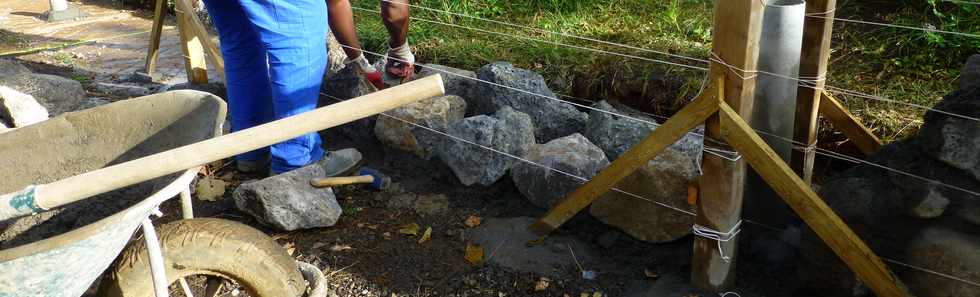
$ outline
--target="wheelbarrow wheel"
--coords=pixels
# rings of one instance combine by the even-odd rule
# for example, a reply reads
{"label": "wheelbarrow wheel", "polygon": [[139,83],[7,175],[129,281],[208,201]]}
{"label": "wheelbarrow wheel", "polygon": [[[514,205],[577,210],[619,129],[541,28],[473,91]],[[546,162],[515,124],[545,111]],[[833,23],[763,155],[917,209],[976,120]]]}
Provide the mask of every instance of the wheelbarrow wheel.
{"label": "wheelbarrow wheel", "polygon": [[[203,276],[218,277],[233,281],[242,287],[249,297],[302,296],[306,288],[306,284],[295,262],[282,247],[264,233],[243,224],[227,220],[208,218],[197,218],[168,223],[157,228],[169,284],[175,284],[181,279],[192,276]],[[112,271],[100,286],[101,296],[118,297],[154,297],[147,250],[142,240],[134,240],[116,261]]]}

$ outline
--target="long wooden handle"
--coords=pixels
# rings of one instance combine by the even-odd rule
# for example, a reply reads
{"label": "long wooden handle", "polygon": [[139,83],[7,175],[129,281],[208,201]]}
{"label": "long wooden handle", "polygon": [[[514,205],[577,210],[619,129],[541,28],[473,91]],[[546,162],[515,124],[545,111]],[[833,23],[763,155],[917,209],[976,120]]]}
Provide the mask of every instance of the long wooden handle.
{"label": "long wooden handle", "polygon": [[326,187],[330,187],[353,184],[359,184],[374,183],[374,177],[370,175],[363,175],[361,176],[335,177],[320,178],[316,178],[311,180],[311,185],[319,188]]}
{"label": "long wooden handle", "polygon": [[[433,75],[380,91],[251,128],[104,168],[38,186],[33,189],[33,198],[30,202],[38,209],[50,209],[89,197],[183,170],[257,149],[300,136],[304,134],[330,128],[396,108],[409,103],[444,94],[443,80],[440,75]],[[27,197],[18,196],[22,201]]]}

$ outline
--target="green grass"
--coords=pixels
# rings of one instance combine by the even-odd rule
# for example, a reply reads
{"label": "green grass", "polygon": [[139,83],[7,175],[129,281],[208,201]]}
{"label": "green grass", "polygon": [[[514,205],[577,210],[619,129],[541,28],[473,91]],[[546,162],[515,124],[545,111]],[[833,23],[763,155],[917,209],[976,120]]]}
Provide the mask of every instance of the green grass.
{"label": "green grass", "polygon": [[[412,4],[549,30],[705,59],[711,48],[712,0],[635,0],[613,1],[583,0],[572,1],[420,0]],[[980,52],[980,39],[848,23],[836,22],[828,84],[901,101],[930,106],[952,89],[963,61],[971,54]],[[696,90],[705,73],[674,66],[592,52],[512,37],[486,33],[413,19],[410,37],[417,56],[423,62],[443,64],[472,70],[492,61],[509,61],[520,67],[532,69],[542,74],[556,92],[570,94],[583,85],[597,84],[612,78],[641,79],[654,72],[667,73],[689,79],[677,97],[690,98]],[[843,1],[838,2],[838,17],[908,25],[918,27],[930,25],[942,30],[980,34],[980,13],[975,5],[929,1]],[[845,96],[838,96],[882,138],[892,140],[914,133],[920,124],[923,110],[903,105]],[[700,66],[704,65],[653,53],[621,48],[413,8],[413,17],[478,28],[508,35],[521,36]],[[376,12],[355,11],[360,37],[369,51],[382,52],[386,49],[387,35]],[[378,10],[378,1],[353,1],[356,7]],[[601,92],[587,96],[595,100],[604,99]]]}

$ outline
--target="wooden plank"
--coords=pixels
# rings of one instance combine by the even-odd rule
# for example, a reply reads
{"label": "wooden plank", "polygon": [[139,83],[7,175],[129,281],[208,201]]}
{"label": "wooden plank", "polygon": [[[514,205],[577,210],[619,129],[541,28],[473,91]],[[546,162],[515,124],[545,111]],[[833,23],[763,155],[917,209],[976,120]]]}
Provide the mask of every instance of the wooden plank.
{"label": "wooden plank", "polygon": [[[837,0],[806,0],[806,14],[825,14],[826,18],[809,17],[805,19],[799,76],[803,78],[815,78],[825,74],[830,54],[834,12]],[[818,107],[820,106],[821,92],[824,86],[824,80],[817,80],[814,84],[807,86],[799,86],[798,91],[794,132],[794,139],[797,143],[812,146],[816,145],[818,128]],[[792,169],[808,183],[812,180],[813,165],[815,156],[815,150],[793,150],[791,157]]]}
{"label": "wooden plank", "polygon": [[887,267],[870,249],[823,201],[801,178],[796,175],[793,171],[732,108],[722,103],[719,109],[721,121],[722,135],[736,150],[740,152],[753,168],[839,257],[849,266],[854,273],[880,297],[910,296],[910,294],[898,284],[898,280]]}
{"label": "wooden plank", "polygon": [[188,81],[195,84],[204,84],[208,83],[207,68],[203,47],[199,38],[194,33],[190,31],[190,22],[187,17],[188,14],[193,14],[193,10],[189,13],[183,11],[179,8],[176,12],[176,17],[178,25],[178,29],[181,41],[181,45]]}
{"label": "wooden plank", "polygon": [[[181,24],[181,32],[186,32],[196,37],[197,43],[200,47],[207,51],[208,56],[221,77],[224,77],[224,67],[223,58],[218,47],[214,45],[207,31],[200,20],[194,12],[194,6],[187,0],[176,0],[175,2],[179,10],[177,11],[187,11],[184,18],[177,17],[179,20],[183,19],[184,23]],[[185,27],[189,32],[185,31]]]}
{"label": "wooden plank", "polygon": [[822,114],[833,123],[835,128],[842,132],[866,155],[870,155],[878,151],[882,145],[882,141],[869,129],[865,126],[842,105],[841,102],[826,92],[822,92],[823,97],[820,103],[820,113]]}
{"label": "wooden plank", "polygon": [[[715,2],[714,17],[713,53],[732,68],[715,61],[710,66],[709,77],[725,79],[724,97],[726,102],[741,112],[744,117],[751,118],[755,86],[755,80],[751,71],[756,70],[763,9],[759,0],[727,0]],[[733,160],[705,153],[702,161],[701,196],[697,201],[697,224],[715,230],[723,232],[731,230],[740,220],[746,168],[743,160]],[[733,285],[737,237],[721,246],[726,256],[731,256],[730,262],[723,259],[715,240],[695,236],[692,263],[692,282],[694,286],[715,293],[722,292]],[[720,141],[718,116],[713,116],[707,120],[705,144],[723,148]]]}
{"label": "wooden plank", "polygon": [[155,4],[154,17],[150,37],[147,55],[145,63],[145,71],[148,76],[152,77],[156,67],[163,25],[165,18],[165,0],[157,0]]}
{"label": "wooden plank", "polygon": [[706,92],[685,107],[641,141],[631,148],[585,184],[578,188],[552,208],[549,212],[529,228],[539,235],[545,235],[556,229],[573,216],[586,207],[620,181],[631,174],[702,122],[708,117],[716,112],[718,101],[711,92]]}

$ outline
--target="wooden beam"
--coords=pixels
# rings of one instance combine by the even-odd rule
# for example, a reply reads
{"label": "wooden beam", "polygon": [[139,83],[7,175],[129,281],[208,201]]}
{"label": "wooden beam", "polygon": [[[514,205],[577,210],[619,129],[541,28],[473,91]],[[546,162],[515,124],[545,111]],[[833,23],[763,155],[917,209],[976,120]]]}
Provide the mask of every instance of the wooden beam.
{"label": "wooden beam", "polygon": [[[178,22],[181,28],[182,37],[184,33],[191,34],[196,37],[197,42],[197,46],[207,51],[208,56],[221,77],[224,77],[224,67],[223,58],[218,47],[214,45],[207,31],[200,20],[194,12],[194,6],[187,0],[176,0],[175,2],[178,8],[178,12],[182,11],[186,11],[183,18],[178,17],[178,20],[183,19],[183,23]],[[200,49],[196,51],[202,52]]]}
{"label": "wooden beam", "polygon": [[[837,0],[806,0],[806,14],[819,14],[826,17],[809,17],[805,19],[799,76],[814,78],[825,75],[830,54],[834,12]],[[824,80],[818,80],[814,83],[799,87],[796,106],[796,117],[794,129],[794,141],[809,146],[815,146],[817,141],[818,123],[818,108],[821,104],[821,91],[824,86]],[[793,150],[791,157],[792,168],[806,183],[811,183],[815,154],[815,150]]]}
{"label": "wooden beam", "polygon": [[870,155],[878,151],[882,145],[882,141],[871,131],[865,126],[842,105],[841,102],[826,92],[821,92],[823,96],[819,106],[820,113],[832,122],[835,128],[842,132],[866,155]]}
{"label": "wooden beam", "polygon": [[633,146],[584,185],[578,188],[561,201],[544,216],[529,227],[539,235],[545,235],[556,229],[573,216],[582,210],[620,181],[644,165],[695,127],[701,124],[706,118],[715,113],[718,105],[718,100],[712,92],[706,92],[687,105],[667,121],[655,130],[639,143]]}
{"label": "wooden beam", "polygon": [[[714,15],[713,53],[730,67],[716,61],[710,65],[709,78],[723,78],[725,82],[724,99],[745,117],[750,119],[754,100],[755,80],[750,72],[756,70],[763,13],[762,3],[757,0],[726,0],[715,2]],[[723,232],[731,230],[740,220],[746,168],[743,160],[734,160],[707,153],[703,156],[700,197],[697,201],[697,224],[715,230]],[[727,261],[721,256],[716,240],[695,236],[692,264],[692,282],[696,287],[715,293],[722,292],[733,285],[737,238],[721,245],[725,255],[731,257]],[[717,115],[707,120],[705,145],[724,147],[720,138],[719,120]]]}
{"label": "wooden beam", "polygon": [[152,77],[155,71],[161,38],[163,25],[165,18],[165,4],[166,0],[156,0],[154,13],[154,17],[151,32],[145,66],[145,71],[148,76]]}
{"label": "wooden beam", "polygon": [[722,104],[719,109],[723,137],[747,160],[752,167],[810,227],[851,269],[866,284],[880,297],[910,296],[894,275],[870,249],[823,201],[801,178],[796,175],[793,171],[731,107]]}
{"label": "wooden beam", "polygon": [[[188,18],[188,14],[194,14],[193,9],[187,10],[180,7],[176,11],[176,16],[181,43],[181,47],[183,55],[188,81],[194,84],[204,84],[208,83],[206,59],[204,53],[201,41],[191,30],[190,20]],[[177,3],[182,3],[178,0]]]}

